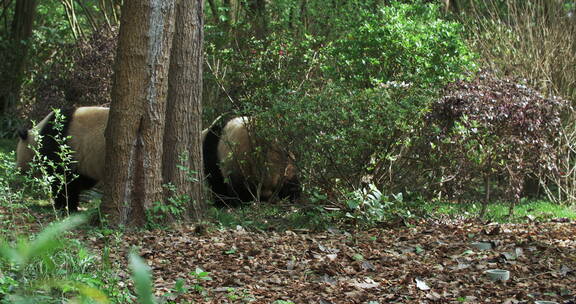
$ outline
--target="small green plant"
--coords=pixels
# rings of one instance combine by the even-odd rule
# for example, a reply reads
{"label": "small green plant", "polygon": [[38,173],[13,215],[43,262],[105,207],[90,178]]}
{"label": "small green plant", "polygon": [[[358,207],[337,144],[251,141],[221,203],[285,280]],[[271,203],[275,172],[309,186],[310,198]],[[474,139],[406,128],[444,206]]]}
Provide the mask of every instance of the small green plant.
{"label": "small green plant", "polygon": [[151,208],[146,209],[147,227],[150,229],[156,229],[165,227],[163,223],[166,223],[168,218],[178,220],[182,220],[188,203],[190,199],[188,195],[176,195],[176,187],[171,184],[165,184],[164,188],[171,192],[173,195],[168,198],[165,202],[154,202]]}
{"label": "small green plant", "polygon": [[[61,250],[65,245],[68,249],[71,245],[61,237],[64,233],[85,222],[85,218],[81,216],[74,216],[53,224],[42,231],[31,242],[24,238],[19,238],[14,245],[5,240],[0,240],[0,268],[5,275],[0,281],[0,293],[10,303],[24,301],[28,303],[51,302],[59,298],[68,298],[78,295],[80,303],[109,303],[107,296],[95,286],[103,286],[104,283],[93,277],[91,265],[96,264],[90,254],[81,247],[75,255],[71,257],[70,252]],[[61,292],[46,292],[57,289]]]}
{"label": "small green plant", "polygon": [[197,267],[194,271],[189,274],[193,277],[194,282],[192,286],[192,289],[196,292],[200,293],[204,293],[204,288],[202,285],[202,281],[211,281],[212,279],[209,275],[210,273],[205,271],[200,268]]}
{"label": "small green plant", "polygon": [[[147,227],[150,229],[157,229],[164,228],[168,219],[179,221],[184,219],[187,206],[190,204],[191,199],[189,195],[185,194],[178,194],[178,190],[175,185],[170,183],[163,185],[163,188],[171,194],[165,202],[154,202],[151,208],[146,209]],[[188,157],[186,153],[182,153],[179,157],[179,163],[176,167],[186,174],[186,180],[191,183],[196,183],[199,181],[197,177],[197,172],[191,170],[186,166],[182,164],[188,163]]]}
{"label": "small green plant", "polygon": [[[12,212],[18,207],[23,200],[24,196],[24,192],[20,189],[15,189],[15,185],[19,184],[21,180],[14,163],[14,152],[6,154],[0,152],[0,172],[4,172],[0,174],[0,204],[7,206]],[[0,217],[0,223],[3,229],[9,229],[13,224],[12,219],[16,216],[13,214],[11,218]]]}
{"label": "small green plant", "polygon": [[[61,208],[65,208],[66,214],[70,215],[67,197],[67,184],[77,177],[71,173],[72,165],[76,162],[73,158],[74,151],[70,147],[67,142],[71,136],[63,136],[64,120],[65,118],[59,109],[53,109],[54,119],[51,123],[57,134],[48,138],[44,138],[39,132],[38,128],[33,127],[31,137],[35,139],[36,144],[29,145],[34,155],[28,171],[26,179],[30,187],[34,191],[38,191],[48,198],[51,202],[56,203],[55,199],[60,196],[64,196],[65,202],[64,206],[57,206],[53,204],[55,214],[57,217],[56,207]],[[48,141],[53,141],[53,144],[59,148],[50,156],[43,154],[41,146]]]}
{"label": "small green plant", "polygon": [[240,301],[244,303],[248,303],[252,302],[256,300],[252,294],[248,291],[244,289],[240,288],[228,288],[227,291],[226,298],[233,302]]}
{"label": "small green plant", "polygon": [[366,188],[356,190],[348,194],[345,201],[347,213],[344,215],[349,218],[354,219],[356,223],[362,223],[366,225],[373,225],[386,220],[390,219],[394,216],[410,216],[410,212],[400,207],[403,203],[403,197],[402,192],[392,196],[391,200],[385,195],[373,184],[369,184]]}
{"label": "small green plant", "polygon": [[[134,282],[134,285],[138,299],[138,303],[145,304],[155,304],[160,302],[154,297],[154,293],[152,285],[152,279],[149,266],[145,263],[143,259],[134,252],[131,252],[129,257],[130,263],[130,268],[132,272],[132,278]],[[191,273],[195,282],[192,288],[195,292],[203,293],[204,289],[201,285],[201,281],[212,280],[208,273],[197,267],[196,270]],[[174,298],[186,293],[190,290],[185,284],[185,280],[180,278],[176,280],[175,285],[171,293],[166,294],[161,298],[166,299]]]}
{"label": "small green plant", "polygon": [[179,296],[185,294],[189,291],[189,287],[185,285],[185,280],[181,278],[178,278],[175,283],[174,287],[167,293],[162,296],[163,299],[175,299]]}
{"label": "small green plant", "polygon": [[186,174],[186,180],[191,183],[195,183],[199,182],[198,178],[198,174],[197,172],[192,170],[187,166],[183,165],[188,163],[189,159],[188,158],[188,153],[184,152],[179,155],[179,163],[177,166],[178,169]]}

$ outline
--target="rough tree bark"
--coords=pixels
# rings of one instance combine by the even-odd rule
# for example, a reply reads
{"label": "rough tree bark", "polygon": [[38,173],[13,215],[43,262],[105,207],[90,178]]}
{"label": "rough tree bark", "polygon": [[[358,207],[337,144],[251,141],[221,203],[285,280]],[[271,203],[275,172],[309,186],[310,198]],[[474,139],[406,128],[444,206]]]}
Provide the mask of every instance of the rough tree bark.
{"label": "rough tree bark", "polygon": [[141,0],[137,1],[124,1],[122,11],[109,121],[106,131],[106,191],[101,208],[111,224],[117,226],[141,226],[145,220],[145,211],[152,203],[163,199],[162,178],[162,151],[165,120],[169,58],[174,28],[174,14],[175,0]]}
{"label": "rough tree bark", "polygon": [[[190,204],[187,209],[189,212],[189,216],[197,220],[201,218],[204,202],[202,194],[203,166],[201,148],[201,138],[202,122],[201,118],[203,47],[203,0],[187,0],[178,2],[176,13],[176,25],[170,62],[168,99],[166,117],[166,130],[164,140],[163,169],[164,180],[176,186],[176,193],[167,193],[166,195],[176,195],[189,198]],[[178,163],[186,169],[178,168]],[[181,160],[181,156],[185,156],[185,160]]]}
{"label": "rough tree bark", "polygon": [[3,51],[6,61],[3,69],[0,73],[0,115],[8,112],[16,104],[20,97],[20,91],[23,80],[29,46],[29,40],[32,34],[33,25],[36,13],[37,0],[17,0],[14,11],[14,15],[11,26],[11,30],[8,44]]}

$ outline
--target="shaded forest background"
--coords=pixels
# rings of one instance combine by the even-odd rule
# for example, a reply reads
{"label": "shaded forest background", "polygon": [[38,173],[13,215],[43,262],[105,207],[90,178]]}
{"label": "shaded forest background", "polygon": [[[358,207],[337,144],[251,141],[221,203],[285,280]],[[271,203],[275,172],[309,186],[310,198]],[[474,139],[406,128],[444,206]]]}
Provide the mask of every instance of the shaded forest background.
{"label": "shaded forest background", "polygon": [[[377,0],[206,0],[203,97],[204,127],[220,115],[251,115],[258,118],[250,131],[266,141],[279,144],[295,156],[305,194],[299,204],[249,204],[241,208],[207,210],[206,222],[193,226],[181,220],[186,201],[176,196],[153,204],[146,213],[146,230],[113,229],[104,222],[82,225],[88,216],[62,218],[50,203],[50,180],[21,176],[14,167],[15,130],[39,120],[53,107],[109,104],[122,0],[0,0],[0,302],[5,303],[311,303],[377,303],[486,302],[529,303],[542,299],[574,304],[576,292],[575,212],[576,188],[576,130],[574,104],[576,97],[576,2],[572,0],[478,0],[399,1]],[[512,277],[506,282],[490,282],[484,271],[493,268],[509,269]],[[100,194],[87,192],[83,215],[99,213]]]}
{"label": "shaded forest background", "polygon": [[[260,136],[272,139],[296,155],[309,202],[333,205],[337,208],[357,210],[361,217],[371,216],[398,200],[438,199],[458,202],[503,200],[518,203],[522,197],[545,196],[554,202],[573,203],[575,188],[573,153],[574,131],[572,103],[576,95],[574,1],[408,1],[208,0],[205,13],[204,121],[206,126],[221,113],[251,114],[260,117],[254,131]],[[4,0],[1,7],[0,51],[2,55],[0,89],[2,137],[11,137],[26,118],[38,120],[51,108],[66,105],[109,104],[111,80],[121,2],[113,0],[90,1],[66,0],[56,1]]]}

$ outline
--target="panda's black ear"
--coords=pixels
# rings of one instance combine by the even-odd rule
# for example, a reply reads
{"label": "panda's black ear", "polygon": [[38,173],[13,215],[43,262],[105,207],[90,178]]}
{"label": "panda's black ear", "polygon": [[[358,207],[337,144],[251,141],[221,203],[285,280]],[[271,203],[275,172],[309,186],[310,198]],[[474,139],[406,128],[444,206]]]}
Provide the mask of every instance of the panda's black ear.
{"label": "panda's black ear", "polygon": [[27,140],[28,136],[28,130],[24,128],[20,128],[17,132],[19,137],[20,137],[21,140]]}

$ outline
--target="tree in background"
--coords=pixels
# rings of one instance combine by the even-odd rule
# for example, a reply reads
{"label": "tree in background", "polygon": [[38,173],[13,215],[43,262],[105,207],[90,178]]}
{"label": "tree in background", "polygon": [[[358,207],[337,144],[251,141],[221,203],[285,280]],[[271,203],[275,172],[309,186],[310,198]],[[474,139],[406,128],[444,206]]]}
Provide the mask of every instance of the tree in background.
{"label": "tree in background", "polygon": [[[32,29],[36,12],[37,0],[17,0],[14,10],[10,31],[6,33],[7,37],[0,39],[1,44],[0,46],[3,57],[3,66],[0,73],[0,115],[6,113],[16,104],[19,99],[21,86],[24,78],[24,74],[29,46],[29,41],[32,35]],[[4,14],[6,12],[10,3],[9,1],[3,1],[2,5]]]}
{"label": "tree in background", "polygon": [[107,149],[106,162],[106,186],[107,192],[102,203],[102,211],[110,216],[111,223],[125,225],[143,225],[145,217],[145,210],[151,203],[162,199],[162,178],[161,174],[162,152],[162,137],[164,130],[164,117],[166,102],[168,65],[173,26],[174,1],[165,1],[159,4],[152,0],[147,1],[126,1],[122,8],[121,21],[116,61],[109,122],[106,132]]}
{"label": "tree in background", "polygon": [[188,209],[192,217],[199,220],[201,212],[197,202],[202,202],[202,183],[197,182],[203,180],[203,165],[201,149],[201,139],[199,135],[202,129],[202,85],[203,49],[203,0],[198,0],[192,1],[181,1],[177,4],[176,25],[170,61],[168,99],[166,117],[166,129],[164,138],[163,171],[164,180],[174,185],[175,193],[166,194],[184,198],[191,203]]}
{"label": "tree in background", "polygon": [[[172,54],[171,49],[175,23],[176,0],[159,2],[152,0],[146,1],[126,1],[123,5],[116,63],[109,124],[106,131],[107,147],[107,164],[106,194],[102,203],[102,209],[113,225],[124,225],[133,226],[142,225],[145,221],[146,210],[151,209],[155,203],[164,202],[163,183],[171,180],[163,180],[163,140],[166,134],[171,134],[177,129],[194,131],[199,125],[193,125],[191,119],[200,114],[200,107],[189,103],[193,101],[198,104],[201,84],[198,65],[201,48],[201,42],[192,42],[193,38],[202,40],[202,0],[195,3],[180,3],[179,8],[178,27],[185,27],[177,32],[178,38],[184,40],[177,43]],[[198,158],[199,154],[198,146],[200,133],[196,129],[196,133],[177,135],[192,138],[188,147],[177,146],[174,141],[168,139],[166,149],[181,148],[190,148],[196,154],[188,156],[192,159]],[[169,71],[175,76],[168,92],[168,83]],[[165,129],[166,117],[177,120]],[[170,69],[170,54],[176,58],[175,64]],[[167,156],[165,163],[170,162],[173,167],[173,158]],[[170,95],[170,110],[167,114],[168,95]],[[181,179],[176,182],[176,186],[180,186],[184,183]],[[178,110],[185,113],[171,113]],[[182,60],[192,60],[184,64]],[[175,153],[180,153],[185,151],[171,151]],[[183,88],[183,84],[192,86]],[[176,142],[182,138],[175,137]],[[189,195],[196,198],[200,195]],[[190,70],[194,66],[194,73]]]}

